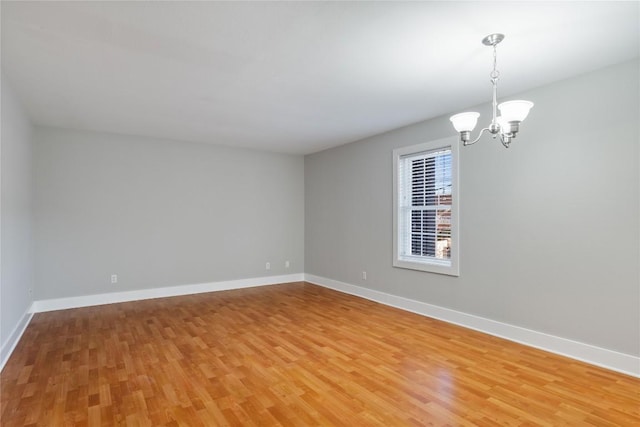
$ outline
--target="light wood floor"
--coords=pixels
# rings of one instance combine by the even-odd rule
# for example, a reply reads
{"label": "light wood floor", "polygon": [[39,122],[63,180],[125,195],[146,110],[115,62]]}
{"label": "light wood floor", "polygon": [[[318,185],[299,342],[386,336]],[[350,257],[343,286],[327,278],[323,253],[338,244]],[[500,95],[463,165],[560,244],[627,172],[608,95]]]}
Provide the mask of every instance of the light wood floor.
{"label": "light wood floor", "polygon": [[305,426],[502,425],[565,425],[640,426],[640,380],[472,331],[304,283],[289,284],[36,314],[1,375],[1,426],[143,426],[255,426],[290,425]]}

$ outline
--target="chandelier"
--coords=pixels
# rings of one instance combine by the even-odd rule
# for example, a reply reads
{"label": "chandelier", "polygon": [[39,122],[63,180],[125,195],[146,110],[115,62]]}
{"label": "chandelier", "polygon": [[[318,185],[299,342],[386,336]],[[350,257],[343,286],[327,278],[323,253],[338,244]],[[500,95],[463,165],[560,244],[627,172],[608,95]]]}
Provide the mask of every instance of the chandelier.
{"label": "chandelier", "polygon": [[[527,116],[534,104],[531,101],[519,100],[510,101],[497,104],[497,84],[500,74],[496,67],[497,63],[497,57],[496,46],[504,39],[504,35],[495,33],[487,36],[481,41],[484,45],[493,47],[493,70],[490,74],[491,81],[493,88],[493,100],[492,107],[493,117],[491,123],[488,127],[482,129],[477,138],[471,141],[471,134],[477,123],[480,114],[476,112],[465,112],[454,115],[450,119],[456,131],[460,133],[460,140],[464,146],[470,145],[477,142],[485,131],[490,132],[495,140],[498,136],[504,147],[508,148],[512,140],[518,133],[520,124]],[[499,109],[501,116],[496,116]]]}

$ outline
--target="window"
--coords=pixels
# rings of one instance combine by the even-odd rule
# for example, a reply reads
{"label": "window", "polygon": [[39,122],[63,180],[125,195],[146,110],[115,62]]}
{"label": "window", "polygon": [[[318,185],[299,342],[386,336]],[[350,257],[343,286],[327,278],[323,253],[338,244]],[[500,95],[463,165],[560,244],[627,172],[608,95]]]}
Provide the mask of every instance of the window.
{"label": "window", "polygon": [[459,247],[458,240],[458,138],[448,138],[419,145],[397,149],[393,153],[394,183],[394,255],[393,266],[458,276],[459,272],[458,259]]}

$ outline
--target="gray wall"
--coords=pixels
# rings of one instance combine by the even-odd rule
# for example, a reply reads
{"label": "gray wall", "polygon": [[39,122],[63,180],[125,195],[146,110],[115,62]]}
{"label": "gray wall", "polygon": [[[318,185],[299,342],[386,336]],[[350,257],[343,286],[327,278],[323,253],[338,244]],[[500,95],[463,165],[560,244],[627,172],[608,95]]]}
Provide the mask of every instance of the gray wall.
{"label": "gray wall", "polygon": [[12,332],[18,325],[23,316],[31,305],[32,297],[28,290],[33,287],[32,203],[32,145],[31,138],[32,128],[4,75],[1,79],[1,160],[0,243],[1,247],[0,302],[0,342],[3,351],[0,360],[4,360],[8,349],[4,347]]}
{"label": "gray wall", "polygon": [[[35,134],[35,184],[36,300],[55,298],[296,273],[304,272],[304,161],[302,157],[198,144],[101,133],[85,132],[37,127]],[[113,286],[110,282],[110,274],[118,274],[119,282]],[[285,260],[291,261],[291,268],[284,270]],[[271,271],[264,270],[266,261],[271,262]]]}
{"label": "gray wall", "polygon": [[[425,142],[455,134],[446,116],[305,157],[305,272],[421,301],[633,355],[640,355],[640,334],[639,83],[639,62],[633,61],[527,92],[509,99],[529,99],[536,104],[521,128],[521,133],[508,150],[489,138],[461,150],[461,244],[461,273],[459,278],[392,267],[392,152],[394,148]],[[489,104],[475,108],[482,114],[479,126],[491,120]],[[367,281],[361,279],[361,271],[367,270]]]}

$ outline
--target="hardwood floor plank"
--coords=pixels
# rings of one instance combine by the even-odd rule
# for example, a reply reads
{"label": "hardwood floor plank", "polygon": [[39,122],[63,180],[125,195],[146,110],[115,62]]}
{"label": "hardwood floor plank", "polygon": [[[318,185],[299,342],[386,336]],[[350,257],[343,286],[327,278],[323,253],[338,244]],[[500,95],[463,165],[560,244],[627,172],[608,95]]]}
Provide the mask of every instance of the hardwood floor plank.
{"label": "hardwood floor plank", "polygon": [[1,425],[8,426],[344,426],[456,425],[551,426],[567,425],[640,426],[640,380],[494,337],[309,284],[297,283],[108,305],[36,314],[0,376]]}

